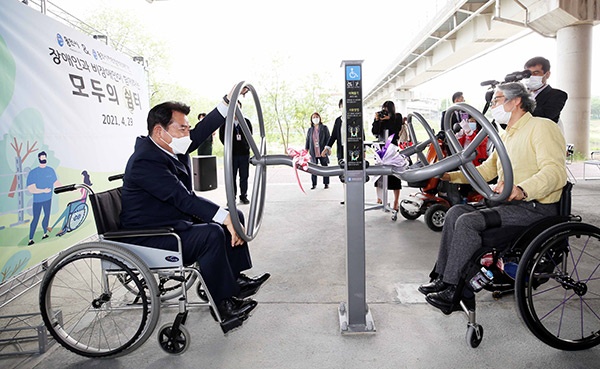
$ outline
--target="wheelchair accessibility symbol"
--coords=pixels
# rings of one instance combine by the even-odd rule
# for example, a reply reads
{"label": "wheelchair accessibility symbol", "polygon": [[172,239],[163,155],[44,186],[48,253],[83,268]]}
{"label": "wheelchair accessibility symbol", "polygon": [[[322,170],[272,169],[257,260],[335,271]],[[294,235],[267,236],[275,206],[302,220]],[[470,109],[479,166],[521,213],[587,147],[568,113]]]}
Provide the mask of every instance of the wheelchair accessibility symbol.
{"label": "wheelchair accessibility symbol", "polygon": [[346,66],[346,80],[351,81],[357,81],[361,79],[361,67],[359,66]]}

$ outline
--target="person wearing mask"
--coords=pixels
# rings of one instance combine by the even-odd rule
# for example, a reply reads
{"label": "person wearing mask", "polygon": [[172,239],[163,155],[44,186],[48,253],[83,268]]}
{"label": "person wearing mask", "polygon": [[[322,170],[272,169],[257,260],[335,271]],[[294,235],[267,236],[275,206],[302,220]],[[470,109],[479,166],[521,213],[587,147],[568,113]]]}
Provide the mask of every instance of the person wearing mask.
{"label": "person wearing mask", "polygon": [[[237,178],[239,172],[239,183],[240,195],[239,199],[241,204],[249,204],[249,200],[247,196],[250,159],[250,147],[246,138],[236,118],[234,116],[234,124],[232,145],[233,183],[235,196],[237,196]],[[219,136],[220,140],[224,145],[225,141],[225,127],[224,125],[219,128]],[[251,133],[252,133],[252,124],[246,117],[245,120]],[[238,101],[240,108],[242,107],[242,103]]]}
{"label": "person wearing mask", "polygon": [[[316,112],[311,115],[311,125],[307,132],[306,139],[305,148],[309,153],[311,157],[311,162],[324,166],[328,166],[329,160],[328,155],[322,156],[322,153],[325,149],[330,139],[330,133],[328,127],[322,123],[321,117],[319,113]],[[317,175],[312,174],[311,177],[312,185],[311,189],[315,189],[317,185]],[[324,188],[329,189],[330,178],[324,175],[323,180]]]}
{"label": "person wearing mask", "polygon": [[44,215],[42,222],[43,235],[41,239],[48,239],[50,212],[51,214],[53,189],[61,185],[54,169],[47,164],[47,152],[41,151],[38,155],[39,166],[29,171],[26,181],[27,189],[33,196],[32,212],[33,216],[30,226],[28,246],[34,245],[34,235],[43,209]]}
{"label": "person wearing mask", "polygon": [[[524,85],[518,82],[499,84],[492,100],[492,115],[498,123],[507,125],[501,136],[512,165],[514,181],[512,189],[508,199],[486,210],[493,210],[502,226],[519,225],[529,225],[545,217],[557,215],[562,189],[566,183],[565,152],[565,140],[558,126],[548,119],[531,116],[535,106],[535,101]],[[461,272],[472,256],[482,245],[481,233],[486,229],[486,216],[470,204],[452,206],[446,215],[434,274],[438,276],[431,282],[420,286],[417,290],[426,295],[426,301],[433,306],[442,310],[451,311],[460,310],[459,306],[452,304]],[[495,150],[484,163],[477,167],[478,171],[487,182],[498,175],[498,182],[494,190],[497,194],[504,190],[504,175],[498,155]],[[473,290],[466,283],[461,300],[470,308],[474,308],[475,302]],[[460,170],[443,174],[442,179],[457,183],[466,183],[466,179]]]}
{"label": "person wearing mask", "polygon": [[[248,245],[236,232],[231,221],[230,211],[195,193],[192,188],[192,175],[189,153],[197,149],[202,142],[224,123],[230,98],[226,95],[221,103],[205,117],[202,123],[191,129],[187,117],[191,108],[183,103],[168,101],[155,106],[147,113],[148,136],[141,136],[136,139],[134,151],[127,163],[123,179],[122,196],[121,226],[125,229],[137,229],[171,227],[180,238],[183,246],[183,264],[188,265],[198,262],[207,289],[212,296],[223,322],[235,320],[245,321],[258,302],[250,298],[270,276],[268,272],[256,278],[247,277],[243,271],[253,268]],[[132,237],[122,241],[167,250],[177,250],[175,237]],[[243,220],[243,214],[238,210],[239,215]],[[225,325],[221,324],[225,333]]]}
{"label": "person wearing mask", "polygon": [[[372,124],[372,132],[378,139],[380,141],[384,142],[387,137],[394,136],[391,142],[395,145],[398,145],[399,134],[403,125],[403,118],[400,113],[396,113],[394,103],[391,101],[385,101],[382,106],[381,111],[375,113],[374,120]],[[393,190],[394,196],[393,209],[397,212],[399,204],[400,191],[402,187],[400,178],[394,176],[387,176],[387,190]],[[375,183],[377,194],[377,203],[380,204],[383,202],[383,177],[380,177]]]}
{"label": "person wearing mask", "polygon": [[527,88],[534,96],[536,103],[536,107],[532,114],[534,116],[547,118],[559,124],[560,114],[568,98],[568,94],[561,90],[553,88],[546,82],[550,76],[550,62],[546,58],[540,57],[534,57],[526,62],[524,67],[531,72],[531,77],[526,82]]}

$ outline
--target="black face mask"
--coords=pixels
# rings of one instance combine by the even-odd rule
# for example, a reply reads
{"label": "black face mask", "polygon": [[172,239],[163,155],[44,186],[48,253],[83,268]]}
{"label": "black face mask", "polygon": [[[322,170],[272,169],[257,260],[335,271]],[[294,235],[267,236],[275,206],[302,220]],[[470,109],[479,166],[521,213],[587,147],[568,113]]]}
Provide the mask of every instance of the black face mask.
{"label": "black face mask", "polygon": [[39,159],[40,164],[46,164],[47,162],[47,160],[45,159]]}

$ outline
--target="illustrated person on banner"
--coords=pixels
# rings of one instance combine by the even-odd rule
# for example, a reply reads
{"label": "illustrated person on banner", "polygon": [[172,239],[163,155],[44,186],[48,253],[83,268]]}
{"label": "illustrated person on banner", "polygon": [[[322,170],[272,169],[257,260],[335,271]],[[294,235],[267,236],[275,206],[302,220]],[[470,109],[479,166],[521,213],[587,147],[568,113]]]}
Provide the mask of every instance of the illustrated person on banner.
{"label": "illustrated person on banner", "polygon": [[[62,213],[55,221],[52,226],[46,230],[50,233],[62,219],[61,230],[55,235],[59,237],[75,229],[81,225],[84,219],[74,219],[74,217],[81,216],[81,212],[85,210],[88,192],[85,188],[80,188],[81,197],[79,199],[69,202]],[[81,173],[83,178],[82,182],[89,186],[93,186],[88,172],[85,170]]]}
{"label": "illustrated person on banner", "polygon": [[34,235],[43,209],[44,217],[42,221],[43,236],[40,239],[45,239],[49,237],[47,233],[48,229],[53,192],[53,188],[61,185],[53,168],[47,165],[47,155],[45,151],[41,151],[38,155],[39,166],[31,170],[27,177],[27,189],[33,196],[33,218],[30,225],[29,239],[28,246],[34,245]]}

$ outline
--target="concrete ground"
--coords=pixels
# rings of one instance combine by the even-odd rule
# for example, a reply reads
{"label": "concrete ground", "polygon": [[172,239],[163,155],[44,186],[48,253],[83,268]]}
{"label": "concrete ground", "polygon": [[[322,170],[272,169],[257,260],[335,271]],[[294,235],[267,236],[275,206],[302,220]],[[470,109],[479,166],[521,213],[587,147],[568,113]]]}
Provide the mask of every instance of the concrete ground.
{"label": "concrete ground", "polygon": [[[421,218],[412,222],[401,217],[395,222],[391,220],[391,213],[380,210],[367,211],[365,216],[367,301],[376,326],[376,334],[341,335],[338,317],[338,305],[347,300],[345,257],[345,207],[339,203],[343,198],[343,186],[337,178],[332,178],[330,189],[324,190],[321,179],[318,188],[310,191],[310,175],[300,173],[306,194],[301,192],[290,167],[269,167],[267,193],[263,223],[256,239],[250,244],[255,267],[248,274],[272,273],[271,279],[255,297],[260,306],[241,329],[224,336],[205,308],[192,309],[186,325],[191,334],[190,348],[183,355],[171,356],[161,351],[154,335],[136,351],[124,357],[105,360],[95,360],[78,356],[55,344],[44,354],[0,359],[2,368],[87,368],[220,368],[224,369],[257,368],[362,368],[599,368],[600,347],[578,352],[559,351],[546,345],[533,336],[519,318],[514,298],[510,295],[495,301],[488,292],[478,293],[478,321],[486,330],[481,345],[474,350],[465,342],[466,320],[462,312],[447,316],[426,304],[423,296],[415,290],[425,280],[436,258],[440,234],[430,231]],[[590,224],[600,225],[600,181],[582,181],[582,163],[575,163],[569,166],[578,180],[573,193],[573,211]],[[37,307],[37,287],[2,311],[36,312]],[[226,204],[221,169],[218,189],[201,194],[221,204]],[[160,323],[172,321],[177,311],[171,308],[162,310]],[[370,181],[365,187],[367,201],[373,202],[376,196]],[[589,167],[587,175],[600,175],[599,169]],[[417,190],[405,187],[401,192],[406,195]]]}

